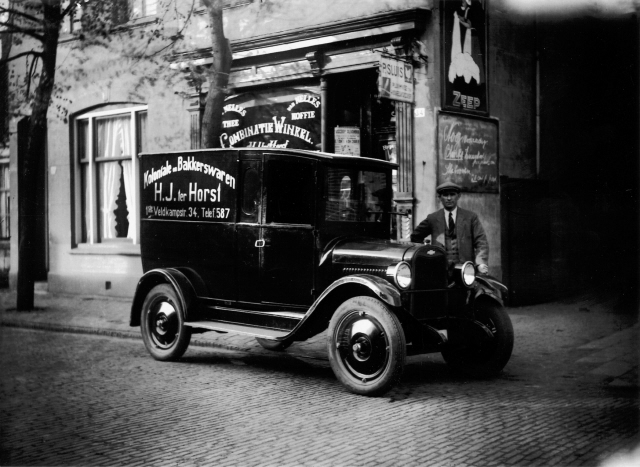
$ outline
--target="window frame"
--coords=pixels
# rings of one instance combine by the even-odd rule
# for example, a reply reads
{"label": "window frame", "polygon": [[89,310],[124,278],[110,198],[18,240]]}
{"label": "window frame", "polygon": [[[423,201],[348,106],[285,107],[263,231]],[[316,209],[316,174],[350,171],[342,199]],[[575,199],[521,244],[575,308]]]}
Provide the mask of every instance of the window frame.
{"label": "window frame", "polygon": [[[0,158],[0,193],[5,193],[5,196],[0,196],[0,200],[4,200],[6,212],[2,216],[2,206],[0,206],[0,241],[6,241],[11,239],[11,223],[10,202],[11,198],[10,187],[10,167],[8,158]],[[2,233],[3,229],[2,224],[5,223],[6,227],[5,227],[7,235],[3,237]],[[6,187],[1,180],[4,175],[6,182]]]}
{"label": "window frame", "polygon": [[[73,228],[74,238],[73,245],[77,247],[84,245],[97,245],[101,246],[117,244],[122,246],[131,245],[140,245],[140,214],[139,201],[140,197],[139,176],[139,160],[138,155],[141,151],[139,120],[141,114],[148,113],[148,105],[134,105],[115,109],[90,111],[77,115],[72,121],[72,140],[74,172],[76,176],[74,182],[74,224]],[[95,155],[97,151],[96,128],[96,123],[99,119],[126,115],[130,117],[130,131],[132,136],[129,149],[132,163],[133,189],[131,195],[131,203],[126,203],[130,214],[129,223],[135,222],[137,226],[133,238],[100,239],[99,230],[99,217],[98,194],[99,182],[98,169],[103,158],[96,159]],[[86,132],[86,144],[84,159],[80,157],[80,136],[79,125],[83,121],[87,121]],[[87,164],[89,200],[83,199],[82,173],[84,164]],[[84,208],[87,203],[89,216],[87,228],[87,238],[83,240],[82,221],[84,213]],[[129,158],[118,158],[123,161]],[[108,159],[112,162],[118,159]]]}

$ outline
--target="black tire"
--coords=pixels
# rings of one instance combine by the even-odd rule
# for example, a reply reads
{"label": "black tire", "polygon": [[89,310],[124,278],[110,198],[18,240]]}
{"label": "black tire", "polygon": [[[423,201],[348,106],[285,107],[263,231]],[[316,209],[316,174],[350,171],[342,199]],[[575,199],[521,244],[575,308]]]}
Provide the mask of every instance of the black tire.
{"label": "black tire", "polygon": [[151,289],[145,298],[141,313],[141,330],[144,343],[151,356],[156,360],[167,361],[179,359],[187,349],[191,338],[191,328],[184,325],[184,311],[173,287],[167,284],[160,284]]}
{"label": "black tire", "polygon": [[351,392],[362,395],[374,396],[383,394],[399,381],[403,371],[406,357],[406,344],[404,332],[398,319],[381,300],[366,296],[359,296],[347,300],[338,307],[330,321],[328,329],[328,351],[331,367],[338,380]]}
{"label": "black tire", "polygon": [[264,348],[268,350],[275,351],[283,351],[291,345],[291,342],[285,341],[279,341],[261,338],[256,338],[256,341]]}
{"label": "black tire", "polygon": [[486,378],[496,376],[501,372],[508,362],[512,353],[514,342],[514,335],[512,323],[505,309],[497,303],[480,303],[475,312],[475,319],[485,325],[492,333],[494,337],[480,345],[470,346],[463,348],[453,348],[441,351],[443,358],[454,371],[475,378]]}

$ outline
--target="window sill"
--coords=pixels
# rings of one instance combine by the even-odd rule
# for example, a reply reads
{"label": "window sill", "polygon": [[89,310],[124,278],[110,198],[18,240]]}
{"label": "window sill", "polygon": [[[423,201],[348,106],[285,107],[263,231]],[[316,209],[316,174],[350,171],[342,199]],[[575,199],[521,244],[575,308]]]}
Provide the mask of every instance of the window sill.
{"label": "window sill", "polygon": [[87,244],[78,244],[76,248],[72,248],[69,252],[73,255],[110,255],[133,256],[140,256],[141,254],[139,244],[124,243],[116,242],[109,243]]}

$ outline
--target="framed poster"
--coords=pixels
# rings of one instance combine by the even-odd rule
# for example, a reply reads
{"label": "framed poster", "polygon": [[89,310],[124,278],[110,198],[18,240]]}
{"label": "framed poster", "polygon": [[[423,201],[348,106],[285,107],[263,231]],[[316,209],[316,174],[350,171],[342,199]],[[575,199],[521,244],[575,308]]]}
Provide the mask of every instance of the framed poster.
{"label": "framed poster", "polygon": [[335,153],[338,154],[360,156],[360,127],[337,127],[334,129]]}
{"label": "framed poster", "polygon": [[443,68],[442,72],[443,108],[461,112],[487,115],[489,111],[487,89],[487,0],[442,0],[442,44]]}
{"label": "framed poster", "polygon": [[463,191],[470,192],[499,193],[498,137],[499,133],[497,120],[474,118],[457,114],[439,113],[437,118],[438,158],[437,186],[446,181],[452,181],[462,187]]}

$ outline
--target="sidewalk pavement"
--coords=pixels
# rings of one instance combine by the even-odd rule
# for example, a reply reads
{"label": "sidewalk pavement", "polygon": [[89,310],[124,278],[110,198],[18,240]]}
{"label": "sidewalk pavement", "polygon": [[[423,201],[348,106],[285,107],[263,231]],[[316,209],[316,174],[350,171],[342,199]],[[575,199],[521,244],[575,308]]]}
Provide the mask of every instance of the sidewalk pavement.
{"label": "sidewalk pavement", "polygon": [[[516,337],[512,361],[519,358],[521,366],[528,363],[532,369],[541,362],[556,365],[559,371],[566,372],[569,365],[576,374],[588,374],[600,379],[609,386],[638,388],[639,335],[638,310],[620,307],[615,297],[604,298],[593,294],[563,301],[507,309],[513,323]],[[0,326],[67,332],[93,334],[141,340],[140,327],[129,327],[131,299],[91,296],[61,295],[40,291],[35,295],[35,310],[27,312],[15,311],[16,295],[14,291],[0,288]],[[208,332],[193,335],[190,345],[212,347],[255,354],[274,356],[273,352],[264,349],[250,336]],[[321,364],[328,364],[325,332],[304,342],[295,342],[285,353],[291,356],[314,360]]]}

